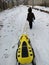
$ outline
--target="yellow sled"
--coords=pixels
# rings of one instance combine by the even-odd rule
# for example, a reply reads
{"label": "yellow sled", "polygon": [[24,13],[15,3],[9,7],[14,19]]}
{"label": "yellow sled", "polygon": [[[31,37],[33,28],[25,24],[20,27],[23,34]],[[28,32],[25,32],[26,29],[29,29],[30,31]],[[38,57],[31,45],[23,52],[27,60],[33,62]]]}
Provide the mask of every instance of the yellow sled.
{"label": "yellow sled", "polygon": [[[33,64],[34,56],[35,58],[34,51],[31,46],[30,41],[30,40],[26,34],[23,34],[20,38],[20,39],[18,43],[18,48],[16,52],[16,58],[19,64],[19,65],[22,64],[27,64],[32,62]],[[35,64],[34,63],[34,65],[35,65]]]}

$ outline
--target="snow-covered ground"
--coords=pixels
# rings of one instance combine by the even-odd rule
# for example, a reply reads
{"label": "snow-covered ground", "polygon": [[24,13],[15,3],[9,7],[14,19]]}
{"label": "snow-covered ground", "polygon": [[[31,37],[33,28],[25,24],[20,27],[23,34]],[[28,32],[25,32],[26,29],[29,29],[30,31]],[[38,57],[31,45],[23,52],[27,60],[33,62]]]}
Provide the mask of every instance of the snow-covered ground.
{"label": "snow-covered ground", "polygon": [[0,13],[0,20],[2,23],[3,27],[0,31],[0,65],[16,65],[17,64],[16,59],[16,51],[18,44],[19,37],[24,33],[28,34],[29,37],[31,41],[32,46],[34,49],[35,54],[36,58],[36,65],[49,65],[49,14],[44,13],[33,9],[34,10],[32,10],[35,15],[36,19],[33,24],[33,27],[31,31],[29,28],[29,26],[27,20],[26,22],[27,14],[27,10],[28,8],[27,7],[22,5],[23,6],[16,7],[12,9],[8,10],[6,10]]}
{"label": "snow-covered ground", "polygon": [[41,10],[49,11],[49,7],[46,7],[42,6],[44,7],[40,6],[34,6],[34,8],[43,9]]}

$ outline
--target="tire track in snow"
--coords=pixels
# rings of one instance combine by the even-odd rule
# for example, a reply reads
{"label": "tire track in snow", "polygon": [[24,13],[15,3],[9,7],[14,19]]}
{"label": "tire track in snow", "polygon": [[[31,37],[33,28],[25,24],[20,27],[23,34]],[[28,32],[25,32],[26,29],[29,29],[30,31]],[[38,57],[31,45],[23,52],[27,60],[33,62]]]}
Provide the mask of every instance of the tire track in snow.
{"label": "tire track in snow", "polygon": [[28,28],[29,30],[28,22],[26,22],[24,28],[23,29],[23,33],[28,34]]}

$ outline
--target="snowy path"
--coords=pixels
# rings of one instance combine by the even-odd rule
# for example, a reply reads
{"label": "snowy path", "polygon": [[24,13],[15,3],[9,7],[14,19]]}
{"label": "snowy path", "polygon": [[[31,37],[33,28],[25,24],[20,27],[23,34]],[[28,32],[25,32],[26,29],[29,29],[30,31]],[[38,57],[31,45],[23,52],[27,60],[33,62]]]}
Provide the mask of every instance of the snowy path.
{"label": "snowy path", "polygon": [[[25,24],[24,32],[28,34],[31,40],[32,46],[34,48],[35,51],[35,55],[36,55],[36,62],[37,62],[37,65],[41,64],[40,65],[49,65],[49,23],[48,23],[49,17],[48,17],[49,15],[41,12],[40,12],[39,11],[37,12],[35,10],[33,10],[37,18],[33,24],[33,29],[31,30],[29,29],[28,23]],[[43,15],[45,15],[43,16]],[[43,14],[43,15],[42,14]],[[41,15],[41,16],[40,16]],[[38,17],[37,16],[38,16]],[[40,17],[39,16],[40,16]],[[39,17],[39,18],[38,18]]]}
{"label": "snowy path", "polygon": [[5,11],[1,13],[0,14],[0,21],[4,22],[3,23],[3,27],[1,31],[0,29],[0,65],[16,65],[16,60],[15,56],[18,43],[17,45],[17,43],[21,34],[23,33],[27,33],[31,41],[32,46],[34,49],[36,57],[36,61],[37,65],[49,65],[49,15],[45,13],[39,11],[33,10],[33,11],[35,15],[36,19],[33,24],[33,28],[31,31],[29,28],[27,20],[26,22],[27,11],[27,7],[23,6],[19,6],[19,7],[14,8],[10,10]]}
{"label": "snowy path", "polygon": [[[19,7],[14,8],[10,10],[5,11],[0,13],[0,21],[4,22],[3,23],[3,27],[1,31],[0,29],[0,65],[16,65],[16,56],[15,58],[16,54],[15,56],[16,52],[17,46],[19,44],[17,44],[20,36],[22,33],[22,32],[25,22],[22,21],[26,21],[26,14],[25,13],[27,10],[25,6],[21,7],[23,6],[19,6]],[[26,10],[25,11],[25,9],[26,9]],[[14,61],[14,62],[13,63],[13,61]]]}

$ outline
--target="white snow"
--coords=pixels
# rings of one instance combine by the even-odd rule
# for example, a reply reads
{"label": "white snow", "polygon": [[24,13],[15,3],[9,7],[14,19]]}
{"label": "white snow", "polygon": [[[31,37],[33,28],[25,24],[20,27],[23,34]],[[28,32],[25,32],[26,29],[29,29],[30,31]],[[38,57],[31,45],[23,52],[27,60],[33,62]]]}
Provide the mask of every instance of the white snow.
{"label": "white snow", "polygon": [[34,21],[32,30],[29,29],[29,26],[27,20],[26,21],[27,15],[27,11],[28,7],[21,5],[21,6],[13,8],[13,9],[2,11],[4,12],[0,12],[0,20],[2,23],[3,27],[0,31],[0,65],[16,65],[17,64],[16,57],[16,51],[18,44],[19,37],[24,33],[28,34],[29,37],[31,41],[32,46],[34,49],[35,54],[36,58],[36,65],[49,65],[49,14],[44,13],[33,9],[34,10],[32,10],[35,15],[36,20]]}
{"label": "white snow", "polygon": [[40,6],[34,6],[34,8],[43,9],[41,10],[49,11],[49,7],[46,7],[42,6],[44,7]]}

